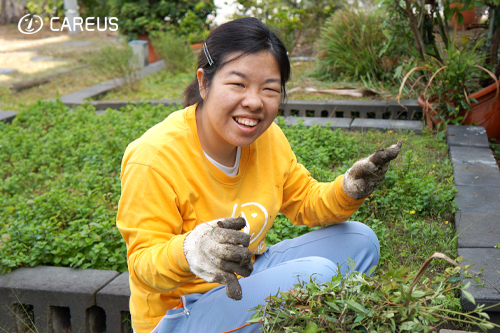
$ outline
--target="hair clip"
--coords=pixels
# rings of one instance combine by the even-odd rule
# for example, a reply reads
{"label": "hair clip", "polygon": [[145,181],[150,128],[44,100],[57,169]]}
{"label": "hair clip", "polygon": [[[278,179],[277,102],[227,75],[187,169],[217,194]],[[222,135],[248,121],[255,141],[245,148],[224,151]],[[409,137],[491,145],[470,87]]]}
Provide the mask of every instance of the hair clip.
{"label": "hair clip", "polygon": [[203,50],[207,59],[207,60],[209,64],[209,66],[213,66],[212,65],[214,62],[211,57],[208,50],[206,43],[206,41],[203,45]]}

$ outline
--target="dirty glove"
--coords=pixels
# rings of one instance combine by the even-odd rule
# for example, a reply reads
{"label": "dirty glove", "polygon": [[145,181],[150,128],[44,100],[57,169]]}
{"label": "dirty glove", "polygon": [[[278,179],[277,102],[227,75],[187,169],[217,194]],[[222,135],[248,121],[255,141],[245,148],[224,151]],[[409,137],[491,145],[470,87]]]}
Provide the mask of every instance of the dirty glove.
{"label": "dirty glove", "polygon": [[388,169],[390,161],[397,157],[403,142],[400,139],[397,144],[393,145],[386,149],[382,149],[378,150],[367,158],[362,159],[356,162],[345,174],[343,180],[343,184],[344,192],[351,198],[357,199],[365,197],[378,188],[378,187],[385,178],[385,174]]}
{"label": "dirty glove", "polygon": [[198,225],[185,239],[183,246],[184,253],[192,273],[208,282],[215,282],[226,285],[226,292],[227,296],[238,301],[242,298],[242,291],[235,273],[245,277],[250,275],[253,269],[253,265],[251,261],[252,252],[248,248],[250,241],[250,236],[243,232],[237,231],[245,227],[247,221],[242,217],[236,218],[225,218],[215,220]]}

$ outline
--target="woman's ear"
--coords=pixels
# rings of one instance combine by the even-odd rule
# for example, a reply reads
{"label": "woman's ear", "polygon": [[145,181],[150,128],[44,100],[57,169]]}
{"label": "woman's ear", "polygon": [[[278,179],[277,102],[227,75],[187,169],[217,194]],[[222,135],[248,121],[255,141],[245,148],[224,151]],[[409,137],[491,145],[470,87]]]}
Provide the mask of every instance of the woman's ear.
{"label": "woman's ear", "polygon": [[200,95],[204,101],[206,100],[207,90],[205,85],[205,81],[204,70],[201,68],[200,67],[197,71],[197,78],[199,86],[199,89]]}

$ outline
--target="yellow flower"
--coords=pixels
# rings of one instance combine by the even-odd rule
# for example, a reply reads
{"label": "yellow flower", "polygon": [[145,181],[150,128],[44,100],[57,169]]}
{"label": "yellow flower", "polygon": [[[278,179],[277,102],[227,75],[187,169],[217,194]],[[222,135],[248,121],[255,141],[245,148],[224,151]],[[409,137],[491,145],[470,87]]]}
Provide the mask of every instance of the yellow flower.
{"label": "yellow flower", "polygon": [[410,213],[411,214],[415,214],[415,210],[411,210]]}
{"label": "yellow flower", "polygon": [[448,224],[449,222],[450,221],[445,221],[445,224]]}
{"label": "yellow flower", "polygon": [[389,134],[394,132],[391,130],[387,132],[389,133]]}
{"label": "yellow flower", "polygon": [[431,167],[435,168],[437,166],[435,164]]}

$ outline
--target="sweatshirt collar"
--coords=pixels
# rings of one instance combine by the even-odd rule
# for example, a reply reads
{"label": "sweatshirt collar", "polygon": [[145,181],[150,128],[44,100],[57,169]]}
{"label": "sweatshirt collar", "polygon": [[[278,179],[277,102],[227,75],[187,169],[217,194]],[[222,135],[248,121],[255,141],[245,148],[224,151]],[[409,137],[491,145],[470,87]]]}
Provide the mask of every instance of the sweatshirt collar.
{"label": "sweatshirt collar", "polygon": [[245,173],[248,166],[250,152],[254,148],[255,142],[249,146],[241,148],[241,156],[238,175],[234,177],[229,176],[219,169],[208,160],[204,153],[199,139],[196,122],[196,108],[198,104],[195,104],[186,108],[185,117],[186,121],[192,132],[192,144],[196,150],[203,165],[214,178],[221,183],[230,184],[237,184]]}

